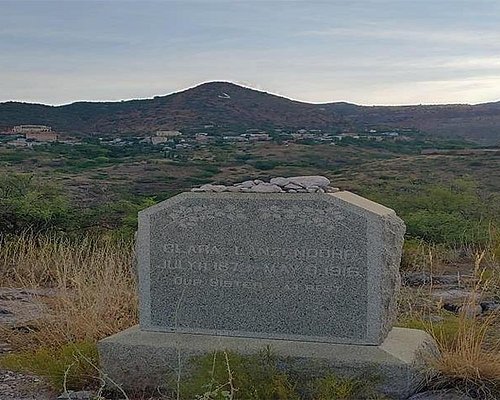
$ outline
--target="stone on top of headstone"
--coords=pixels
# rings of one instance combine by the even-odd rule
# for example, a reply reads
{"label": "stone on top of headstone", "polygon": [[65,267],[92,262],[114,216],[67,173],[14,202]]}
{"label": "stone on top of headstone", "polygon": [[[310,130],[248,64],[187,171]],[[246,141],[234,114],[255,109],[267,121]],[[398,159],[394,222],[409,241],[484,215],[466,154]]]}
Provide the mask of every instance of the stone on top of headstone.
{"label": "stone on top of headstone", "polygon": [[306,188],[312,186],[326,187],[330,185],[330,180],[327,178],[323,176],[297,176],[295,177],[291,177],[289,178],[290,182],[294,184],[299,185]]}
{"label": "stone on top of headstone", "polygon": [[276,193],[283,192],[283,190],[278,186],[273,184],[267,183],[260,183],[250,188],[251,193],[252,192],[263,193]]}
{"label": "stone on top of headstone", "polygon": [[241,187],[246,188],[250,188],[254,186],[255,184],[253,180],[248,180],[240,183],[238,183],[235,185]]}
{"label": "stone on top of headstone", "polygon": [[301,189],[304,188],[300,185],[298,185],[293,183],[289,183],[284,186],[285,189],[290,190],[290,189],[293,190]]}
{"label": "stone on top of headstone", "polygon": [[270,180],[270,183],[273,184],[283,187],[290,183],[290,179],[289,178],[279,177],[275,177]]}
{"label": "stone on top of headstone", "polygon": [[252,180],[236,183],[232,186],[219,185],[213,184],[205,184],[198,188],[191,189],[191,192],[253,192],[260,193],[277,192],[300,193],[334,192],[339,190],[328,186],[330,182],[328,178],[321,176],[297,176],[288,178],[282,177],[271,178],[270,182],[265,182],[259,179]]}
{"label": "stone on top of headstone", "polygon": [[200,188],[202,191],[209,192],[222,192],[226,190],[226,186],[224,185],[205,184],[200,187]]}

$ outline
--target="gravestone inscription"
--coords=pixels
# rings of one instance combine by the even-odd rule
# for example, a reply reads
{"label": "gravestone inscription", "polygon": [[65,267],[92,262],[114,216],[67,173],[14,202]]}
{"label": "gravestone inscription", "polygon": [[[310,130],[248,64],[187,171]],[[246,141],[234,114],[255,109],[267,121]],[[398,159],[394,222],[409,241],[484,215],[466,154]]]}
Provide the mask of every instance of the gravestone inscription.
{"label": "gravestone inscription", "polygon": [[137,246],[140,291],[140,322],[142,330],[321,342],[378,345],[384,340],[391,328],[395,312],[395,295],[399,287],[399,266],[404,225],[392,210],[348,192],[338,192],[334,194],[238,193],[184,193],[140,213]]}

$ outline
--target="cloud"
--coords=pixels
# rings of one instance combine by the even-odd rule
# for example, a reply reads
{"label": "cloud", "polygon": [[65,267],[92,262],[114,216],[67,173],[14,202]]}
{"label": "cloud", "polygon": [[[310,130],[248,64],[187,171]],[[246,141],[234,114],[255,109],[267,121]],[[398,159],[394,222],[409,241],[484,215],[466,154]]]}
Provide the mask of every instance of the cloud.
{"label": "cloud", "polygon": [[237,82],[250,82],[251,86],[305,101],[322,102],[342,100],[366,104],[379,104],[443,102],[472,102],[496,100],[500,91],[500,21],[491,4],[480,2],[464,10],[441,2],[365,1],[333,2],[260,2],[124,1],[92,2],[88,1],[54,2],[40,0],[35,2],[7,2],[0,0],[0,101],[12,99],[60,104],[78,100],[115,100],[160,95],[210,80],[229,80]]}
{"label": "cloud", "polygon": [[468,30],[434,29],[430,27],[423,28],[401,27],[392,27],[381,26],[377,24],[364,24],[364,25],[352,27],[337,27],[314,30],[307,30],[297,33],[298,36],[309,36],[339,38],[341,37],[350,38],[356,38],[373,39],[389,41],[404,41],[418,43],[422,41],[439,44],[460,44],[464,45],[497,46],[500,44],[500,32],[496,31]]}

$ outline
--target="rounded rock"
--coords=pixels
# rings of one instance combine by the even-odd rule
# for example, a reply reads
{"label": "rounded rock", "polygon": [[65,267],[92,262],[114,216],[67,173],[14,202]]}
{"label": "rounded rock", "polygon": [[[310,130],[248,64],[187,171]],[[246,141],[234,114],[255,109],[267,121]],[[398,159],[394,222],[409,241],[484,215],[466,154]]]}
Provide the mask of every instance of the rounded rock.
{"label": "rounded rock", "polygon": [[294,190],[303,189],[303,187],[302,186],[291,183],[289,184],[287,184],[284,188],[287,190],[293,189]]}
{"label": "rounded rock", "polygon": [[283,191],[279,186],[268,183],[261,183],[254,186],[250,189],[251,192],[260,193],[274,193],[283,192]]}
{"label": "rounded rock", "polygon": [[290,179],[289,178],[279,177],[275,177],[270,180],[270,183],[273,184],[283,187],[289,184],[290,183]]}
{"label": "rounded rock", "polygon": [[480,305],[482,309],[483,312],[491,312],[500,311],[500,303],[498,303],[494,301],[488,301],[484,302],[481,302]]}
{"label": "rounded rock", "polygon": [[315,186],[322,187],[324,188],[329,186],[331,181],[327,178],[323,176],[296,176],[289,178],[289,179],[291,183],[305,187]]}
{"label": "rounded rock", "polygon": [[210,192],[222,192],[226,190],[227,189],[225,185],[224,185],[205,184],[200,187],[201,191]]}
{"label": "rounded rock", "polygon": [[248,180],[240,183],[238,183],[235,185],[241,187],[245,188],[249,188],[255,185],[254,181],[252,180]]}

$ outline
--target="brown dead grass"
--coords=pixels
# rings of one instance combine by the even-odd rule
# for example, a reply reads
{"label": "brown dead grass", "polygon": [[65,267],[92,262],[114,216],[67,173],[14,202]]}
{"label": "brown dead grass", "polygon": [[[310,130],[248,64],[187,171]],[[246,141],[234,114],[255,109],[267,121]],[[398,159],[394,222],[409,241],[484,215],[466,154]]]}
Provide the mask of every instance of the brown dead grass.
{"label": "brown dead grass", "polygon": [[453,323],[454,329],[450,336],[450,320],[444,323],[444,328],[448,323],[448,330],[428,322],[426,329],[435,339],[439,347],[441,354],[432,361],[432,365],[438,372],[438,376],[435,381],[435,386],[455,386],[466,392],[484,399],[497,399],[500,394],[500,341],[497,334],[500,320],[498,313],[493,313],[486,315],[477,315],[472,312],[486,292],[495,289],[500,282],[490,276],[482,266],[485,253],[484,251],[476,257],[473,274],[476,278],[470,294],[462,306],[461,310]]}
{"label": "brown dead grass", "polygon": [[34,349],[38,347],[58,347],[69,342],[88,341],[95,341],[135,324],[137,320],[137,304],[134,273],[132,268],[133,258],[133,247],[131,242],[117,242],[109,240],[86,237],[77,241],[55,236],[38,236],[30,234],[25,234],[17,237],[3,238],[0,242],[0,285],[21,288],[53,288],[57,295],[50,297],[38,297],[33,300],[43,303],[48,312],[21,329],[0,326],[0,338],[8,342],[16,350]]}

